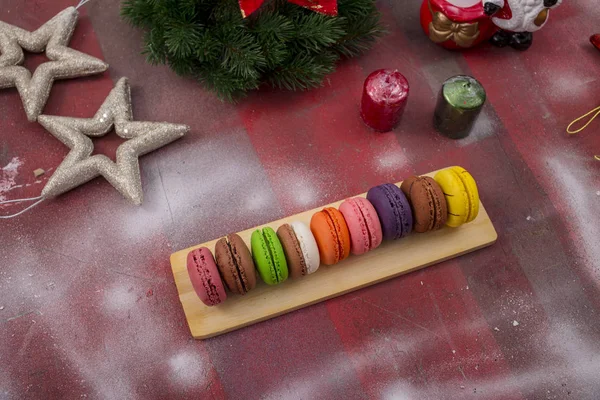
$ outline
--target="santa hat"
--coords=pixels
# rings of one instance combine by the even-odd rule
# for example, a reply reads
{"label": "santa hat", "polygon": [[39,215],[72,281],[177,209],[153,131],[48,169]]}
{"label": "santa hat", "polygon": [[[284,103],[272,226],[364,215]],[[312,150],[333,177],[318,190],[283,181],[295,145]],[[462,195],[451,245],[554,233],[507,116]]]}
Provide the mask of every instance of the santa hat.
{"label": "santa hat", "polygon": [[[542,28],[548,20],[550,8],[546,6],[550,0],[504,0],[504,5],[501,10],[496,13],[492,18],[495,25],[502,29],[517,32],[534,32]],[[563,0],[554,0],[551,8],[553,8],[561,4]],[[483,0],[493,2],[494,0]]]}

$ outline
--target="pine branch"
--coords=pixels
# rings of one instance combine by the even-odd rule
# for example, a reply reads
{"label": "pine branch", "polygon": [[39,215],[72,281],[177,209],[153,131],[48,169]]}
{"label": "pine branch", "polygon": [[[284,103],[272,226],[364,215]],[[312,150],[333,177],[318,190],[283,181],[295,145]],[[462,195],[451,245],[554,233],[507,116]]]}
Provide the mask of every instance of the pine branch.
{"label": "pine branch", "polygon": [[340,56],[353,57],[367,50],[383,32],[379,21],[380,15],[376,8],[373,0],[338,0],[339,17],[324,16],[283,0],[267,0],[259,10],[248,18],[243,19],[237,0],[124,0],[121,12],[123,18],[133,25],[145,30],[143,53],[149,62],[155,64],[167,64],[178,74],[194,77],[224,100],[232,101],[259,87],[260,83],[267,82],[276,87],[292,90],[303,90],[321,85],[325,76],[335,70],[335,64]]}
{"label": "pine branch", "polygon": [[176,74],[180,76],[193,75],[196,70],[198,66],[194,59],[190,58],[183,58],[169,57],[166,62],[169,66]]}
{"label": "pine branch", "polygon": [[265,60],[267,69],[272,69],[283,63],[289,56],[289,52],[287,48],[287,44],[294,34],[294,24],[290,19],[282,15],[267,13],[262,13],[254,22],[249,29],[255,35],[260,46]]}
{"label": "pine branch", "polygon": [[191,21],[184,21],[180,22],[174,21],[169,23],[168,23],[165,35],[165,44],[170,54],[178,58],[185,58],[194,54],[202,34],[202,26]]}
{"label": "pine branch", "polygon": [[167,55],[165,43],[164,34],[160,29],[156,28],[146,32],[144,37],[145,43],[142,53],[146,56],[147,62],[154,65],[166,63]]}
{"label": "pine branch", "polygon": [[333,49],[340,54],[348,58],[354,57],[359,55],[370,49],[375,41],[387,32],[380,27],[380,15],[370,15],[361,19],[346,20],[346,30],[347,34],[340,38]]}
{"label": "pine branch", "polygon": [[376,8],[374,2],[361,0],[338,0],[338,15],[348,19],[353,19],[360,18],[375,14],[380,15]]}
{"label": "pine branch", "polygon": [[199,73],[197,79],[207,87],[215,92],[223,100],[232,102],[244,96],[247,91],[258,89],[260,82],[258,79],[252,79],[242,78],[233,74],[229,71],[223,69],[212,67],[205,67],[198,71]]}
{"label": "pine branch", "polygon": [[334,53],[324,53],[321,55],[315,55],[305,52],[298,55],[286,65],[280,67],[274,70],[267,78],[270,84],[275,87],[290,90],[304,90],[310,88],[320,87],[325,76],[333,72],[335,68],[335,63],[338,58]]}
{"label": "pine branch", "polygon": [[195,58],[201,63],[213,63],[220,58],[223,48],[222,44],[213,36],[211,30],[204,30],[200,35],[197,41],[194,51]]}
{"label": "pine branch", "polygon": [[128,0],[124,2],[121,11],[121,16],[127,20],[133,25],[138,27],[151,28],[154,16],[154,10],[152,6],[148,4],[147,0]]}
{"label": "pine branch", "polygon": [[335,44],[345,33],[342,22],[339,18],[332,18],[312,12],[308,14],[301,15],[298,19],[294,21],[296,30],[292,43],[298,50],[307,49],[314,52],[319,52],[325,48]]}
{"label": "pine branch", "polygon": [[295,29],[294,22],[287,17],[283,15],[266,13],[262,13],[254,22],[250,27],[249,30],[256,35],[262,40],[271,40],[281,42],[286,42],[290,40],[294,37],[294,31]]}
{"label": "pine branch", "polygon": [[228,41],[223,43],[224,49],[222,63],[222,67],[231,72],[244,78],[258,78],[260,75],[259,70],[265,67],[267,63],[261,49],[254,36],[244,31],[240,30],[234,35],[230,36]]}

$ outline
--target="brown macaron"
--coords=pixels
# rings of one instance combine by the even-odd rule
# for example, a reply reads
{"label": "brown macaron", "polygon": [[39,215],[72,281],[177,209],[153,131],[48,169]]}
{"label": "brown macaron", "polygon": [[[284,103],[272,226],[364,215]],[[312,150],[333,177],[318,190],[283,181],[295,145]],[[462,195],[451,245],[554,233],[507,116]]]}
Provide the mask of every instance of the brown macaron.
{"label": "brown macaron", "polygon": [[284,224],[278,228],[277,235],[282,245],[286,258],[290,275],[294,279],[301,277],[307,274],[307,266],[302,251],[300,243],[292,227],[288,224]]}
{"label": "brown macaron", "polygon": [[408,199],[412,207],[414,219],[414,230],[421,233],[440,229],[445,225],[447,218],[447,206],[443,191],[437,182],[433,179],[427,176],[421,177],[413,176],[403,181],[401,189]]}
{"label": "brown macaron", "polygon": [[246,244],[240,236],[236,234],[230,234],[217,241],[215,248],[215,258],[220,273],[226,285],[231,292],[243,295],[255,287],[257,280],[255,266],[249,249]]}

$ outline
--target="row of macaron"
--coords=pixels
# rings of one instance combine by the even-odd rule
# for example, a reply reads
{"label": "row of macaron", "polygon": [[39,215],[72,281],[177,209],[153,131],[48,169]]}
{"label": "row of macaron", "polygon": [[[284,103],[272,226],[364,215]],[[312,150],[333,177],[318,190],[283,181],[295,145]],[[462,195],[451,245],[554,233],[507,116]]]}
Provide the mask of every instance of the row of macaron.
{"label": "row of macaron", "polygon": [[403,181],[400,187],[393,184],[384,184],[369,189],[366,198],[357,197],[344,200],[338,208],[327,207],[312,216],[309,227],[301,221],[281,225],[276,231],[269,227],[255,230],[251,236],[250,250],[241,237],[235,233],[229,234],[217,241],[213,253],[206,247],[195,249],[188,254],[187,263],[188,274],[195,291],[203,303],[209,306],[220,304],[227,299],[226,288],[233,293],[242,295],[253,289],[257,282],[257,273],[266,284],[274,285],[285,281],[288,277],[297,278],[314,273],[321,264],[333,265],[347,258],[351,254],[360,255],[379,247],[383,241],[403,238],[413,231],[422,233],[439,229],[445,226],[456,227],[476,219],[479,209],[479,197],[476,183],[470,173],[461,167],[452,167],[439,171],[433,178],[425,176],[413,176]]}

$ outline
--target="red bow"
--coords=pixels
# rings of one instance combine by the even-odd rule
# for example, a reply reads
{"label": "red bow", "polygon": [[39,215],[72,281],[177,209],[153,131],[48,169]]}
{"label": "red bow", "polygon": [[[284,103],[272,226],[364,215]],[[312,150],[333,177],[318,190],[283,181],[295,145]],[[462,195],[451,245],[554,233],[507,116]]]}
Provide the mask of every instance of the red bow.
{"label": "red bow", "polygon": [[[311,10],[320,13],[330,16],[337,16],[337,0],[288,0],[288,2],[292,3]],[[243,17],[246,18],[258,9],[262,5],[265,0],[238,0]]]}

